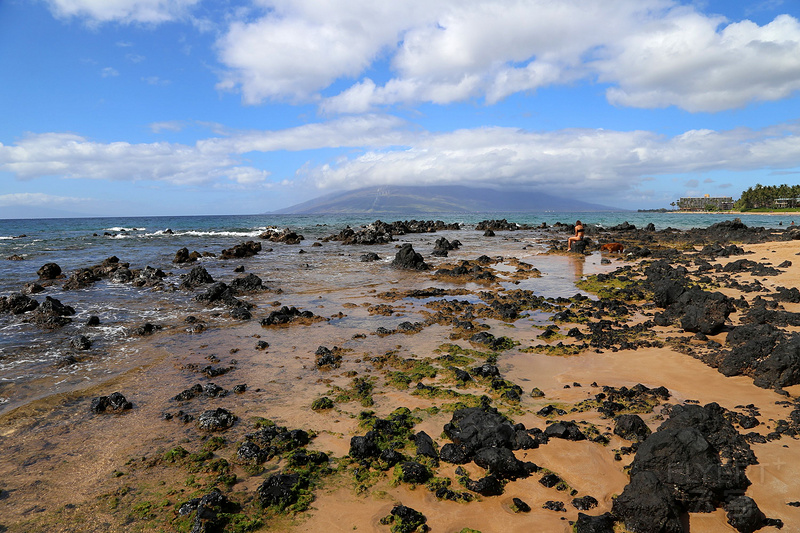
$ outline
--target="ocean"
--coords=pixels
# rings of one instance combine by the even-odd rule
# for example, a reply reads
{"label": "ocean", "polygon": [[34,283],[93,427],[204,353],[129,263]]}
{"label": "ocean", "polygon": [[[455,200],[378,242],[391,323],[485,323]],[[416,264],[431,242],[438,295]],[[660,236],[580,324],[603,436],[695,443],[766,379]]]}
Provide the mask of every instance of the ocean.
{"label": "ocean", "polygon": [[[175,251],[184,248],[206,254],[197,264],[203,265],[215,280],[228,282],[235,277],[234,268],[240,265],[261,277],[272,292],[258,300],[263,314],[268,300],[291,298],[289,305],[324,305],[326,292],[354,287],[363,288],[385,282],[387,264],[395,254],[394,246],[345,246],[333,241],[316,248],[312,244],[349,226],[355,228],[376,221],[375,215],[235,215],[227,216],[135,217],[0,220],[0,296],[7,296],[38,280],[37,270],[46,263],[58,263],[66,277],[78,269],[97,265],[113,255],[137,270],[148,266],[164,270],[166,287],[178,287],[182,276],[196,264],[174,265]],[[198,291],[145,289],[103,279],[82,290],[63,290],[61,281],[46,287],[45,291],[31,296],[41,302],[48,295],[76,309],[71,323],[52,332],[30,323],[25,315],[0,314],[0,413],[46,396],[72,390],[110,378],[145,362],[149,356],[131,330],[146,323],[162,324],[181,332],[187,316],[197,315],[211,327],[226,327],[225,309],[205,306],[195,300]],[[685,214],[646,212],[503,213],[441,214],[434,219],[464,225],[461,231],[397,237],[400,242],[409,241],[425,256],[436,237],[458,238],[463,244],[462,255],[472,259],[482,254],[485,241],[475,227],[479,221],[499,219],[534,226],[581,220],[586,224],[609,227],[625,222],[641,227],[653,222],[657,229],[703,227],[735,217],[727,214]],[[575,293],[574,280],[586,272],[582,270],[554,276],[534,286],[543,296],[567,296]],[[220,260],[220,251],[249,240],[261,242],[265,251],[249,259]],[[289,228],[306,238],[298,246],[259,240],[268,227]],[[512,238],[523,240],[529,256],[545,250],[554,233],[537,235],[535,230]],[[741,217],[748,226],[780,227],[793,223],[793,216],[750,215]],[[382,259],[375,265],[363,263],[354,268],[342,268],[343,263],[354,264],[365,251],[376,251]],[[78,335],[91,337],[92,349],[79,353],[70,342]],[[381,217],[386,221],[434,218],[412,215],[405,217]],[[100,325],[87,327],[89,317],[98,316]],[[545,258],[533,264],[546,270],[549,263]],[[372,326],[380,325],[381,317],[374,317]]]}

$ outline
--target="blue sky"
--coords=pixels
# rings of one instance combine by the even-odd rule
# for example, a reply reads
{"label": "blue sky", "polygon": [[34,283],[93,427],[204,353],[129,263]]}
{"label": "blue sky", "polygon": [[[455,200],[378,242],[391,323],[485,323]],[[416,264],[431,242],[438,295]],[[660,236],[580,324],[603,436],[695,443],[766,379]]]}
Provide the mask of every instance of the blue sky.
{"label": "blue sky", "polygon": [[42,210],[89,215],[250,214],[279,209],[334,191],[389,184],[453,184],[539,191],[627,209],[667,207],[681,196],[734,196],[755,184],[799,183],[800,166],[800,3],[795,0],[736,1],[612,0],[215,0],[2,0],[0,10],[0,215],[41,214]]}

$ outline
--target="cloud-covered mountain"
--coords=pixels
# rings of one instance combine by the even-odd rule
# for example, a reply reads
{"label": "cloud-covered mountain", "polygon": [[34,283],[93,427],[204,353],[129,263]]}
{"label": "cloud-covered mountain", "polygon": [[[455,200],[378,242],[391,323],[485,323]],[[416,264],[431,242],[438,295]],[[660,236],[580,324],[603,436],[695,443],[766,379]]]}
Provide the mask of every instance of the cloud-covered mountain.
{"label": "cloud-covered mountain", "polygon": [[501,191],[485,188],[473,188],[462,186],[384,186],[367,188],[327,195],[277,211],[278,214],[395,214],[399,215],[449,213],[511,212],[576,211],[619,211],[619,208],[559,197],[543,193],[523,191]]}

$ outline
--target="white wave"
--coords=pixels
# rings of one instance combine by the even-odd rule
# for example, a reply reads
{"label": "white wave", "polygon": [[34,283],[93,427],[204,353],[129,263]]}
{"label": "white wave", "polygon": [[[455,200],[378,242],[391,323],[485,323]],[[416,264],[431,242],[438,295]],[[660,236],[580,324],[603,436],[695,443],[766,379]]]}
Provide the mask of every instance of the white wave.
{"label": "white wave", "polygon": [[112,227],[110,228],[104,228],[104,231],[115,231],[119,232],[124,231],[143,231],[147,228],[125,227]]}
{"label": "white wave", "polygon": [[209,236],[220,236],[243,237],[258,237],[263,231],[244,231],[240,232],[234,231],[203,231],[191,230],[184,232],[177,232],[173,234],[179,236],[183,235],[204,237]]}
{"label": "white wave", "polygon": [[11,240],[16,238],[17,237],[9,236],[0,236],[0,240]]}

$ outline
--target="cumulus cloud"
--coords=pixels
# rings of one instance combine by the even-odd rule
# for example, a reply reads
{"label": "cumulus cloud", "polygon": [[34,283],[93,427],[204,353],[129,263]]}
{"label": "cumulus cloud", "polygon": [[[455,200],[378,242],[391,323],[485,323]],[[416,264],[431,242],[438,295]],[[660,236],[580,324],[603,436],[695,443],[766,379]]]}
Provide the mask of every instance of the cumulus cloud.
{"label": "cumulus cloud", "polygon": [[689,111],[716,111],[741,107],[753,101],[769,101],[787,98],[800,89],[800,21],[784,14],[762,27],[748,20],[717,28],[724,23],[722,19],[706,17],[691,11],[671,17],[659,24],[651,24],[649,31],[630,35],[618,43],[619,53],[597,64],[603,79],[619,85],[607,90],[608,101],[615,104],[634,107],[653,108],[675,105]]}
{"label": "cumulus cloud", "polygon": [[92,24],[107,22],[140,23],[160,23],[184,17],[190,8],[199,2],[199,0],[46,0],[53,14],[61,18],[81,18]]}
{"label": "cumulus cloud", "polygon": [[[650,108],[676,106],[691,111],[714,111],[788,97],[800,88],[800,24],[796,18],[783,14],[762,27],[748,20],[730,23],[719,16],[707,15],[673,0],[607,0],[602,2],[531,0],[526,1],[486,0],[408,0],[404,2],[376,2],[367,0],[259,0],[265,13],[233,22],[217,43],[219,59],[227,68],[217,87],[226,90],[240,90],[244,103],[255,104],[268,100],[318,102],[325,113],[360,113],[395,104],[430,102],[442,104],[481,99],[490,105],[514,93],[578,81],[600,81],[609,85],[606,98],[615,105]],[[368,73],[388,62],[390,78],[379,83]],[[337,94],[322,96],[332,85],[353,80],[351,85]]]}
{"label": "cumulus cloud", "polygon": [[208,183],[220,176],[223,170],[237,164],[235,159],[214,154],[206,154],[192,146],[167,143],[133,144],[125,142],[102,143],[90,141],[78,135],[66,133],[47,133],[36,135],[31,135],[11,146],[0,145],[0,170],[11,172],[23,180],[45,176],[122,181],[155,180],[179,184],[199,184]]}
{"label": "cumulus cloud", "polygon": [[[192,145],[165,142],[136,144],[124,142],[103,143],[89,140],[74,133],[49,133],[29,135],[12,145],[0,145],[0,171],[13,172],[19,179],[28,180],[46,176],[117,181],[162,181],[182,185],[196,185],[234,182],[240,185],[262,182],[271,174],[265,170],[243,165],[240,155],[252,152],[295,151],[326,148],[397,145],[410,137],[400,126],[404,123],[395,117],[361,116],[276,131],[234,132],[227,136],[204,139]],[[184,124],[178,121],[150,124],[153,131],[179,131]]]}
{"label": "cumulus cloud", "polygon": [[341,156],[323,165],[305,164],[296,170],[297,184],[322,189],[351,189],[375,185],[430,185],[455,184],[502,187],[510,189],[528,188],[586,199],[613,191],[641,194],[639,187],[657,176],[674,176],[683,187],[696,189],[703,173],[715,171],[733,172],[758,170],[791,171],[800,167],[800,124],[788,123],[757,130],[741,128],[726,131],[692,130],[670,137],[647,131],[617,131],[598,129],[569,129],[541,132],[504,127],[487,127],[436,133],[423,131],[392,116],[367,115],[305,125],[284,130],[231,132],[227,135],[203,139],[192,145],[165,142],[133,144],[123,142],[99,143],[68,132],[31,135],[11,145],[0,144],[0,171],[13,173],[18,179],[29,180],[47,176],[118,181],[160,181],[172,184],[246,188],[271,186],[272,170],[248,163],[249,155],[293,151],[338,149]]}
{"label": "cumulus cloud", "polygon": [[[405,148],[377,149],[306,170],[307,178],[320,188],[347,189],[384,184],[457,184],[488,185],[511,188],[530,187],[559,194],[570,192],[580,198],[589,198],[594,194],[605,194],[608,190],[629,191],[656,175],[694,174],[717,170],[738,171],[768,168],[792,168],[800,165],[800,132],[795,124],[755,131],[744,129],[726,131],[694,130],[669,138],[645,131],[621,132],[602,130],[572,129],[541,133],[509,128],[481,128],[420,137],[413,145]],[[691,180],[686,187],[697,187],[697,180]]]}

